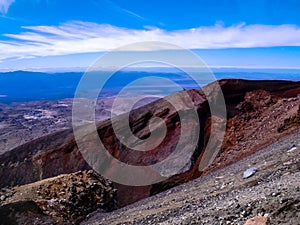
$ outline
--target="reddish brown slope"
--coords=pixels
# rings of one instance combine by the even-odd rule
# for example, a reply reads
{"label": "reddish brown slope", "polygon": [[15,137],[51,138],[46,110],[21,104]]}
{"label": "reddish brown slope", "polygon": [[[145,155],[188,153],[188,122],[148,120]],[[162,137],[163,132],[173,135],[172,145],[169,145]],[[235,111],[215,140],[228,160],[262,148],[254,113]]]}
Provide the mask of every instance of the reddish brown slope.
{"label": "reddish brown slope", "polygon": [[[183,174],[178,174],[163,182],[153,185],[151,191],[152,195],[182,183],[187,182],[200,176],[205,173],[217,170],[235,162],[249,155],[287,135],[292,132],[300,126],[300,107],[299,109],[300,98],[297,97],[300,93],[299,83],[296,83],[288,88],[283,87],[290,82],[277,81],[271,82],[260,81],[258,82],[234,80],[229,82],[226,80],[221,80],[220,82],[228,109],[228,118],[226,132],[220,152],[212,164],[208,168],[203,171],[199,170],[199,165],[202,158],[202,153],[197,159],[192,169]],[[206,143],[211,130],[209,117],[205,129],[204,143]],[[244,84],[246,93],[240,92],[244,89],[242,84]]]}
{"label": "reddish brown slope", "polygon": [[[260,125],[252,127],[253,123],[258,125],[260,120],[266,123],[263,119],[269,116],[276,109],[282,107],[278,113],[283,116],[278,117],[278,124],[286,119],[286,115],[292,115],[295,110],[292,106],[297,100],[281,99],[295,97],[300,91],[300,82],[278,81],[251,81],[227,79],[219,81],[224,94],[230,120],[227,127],[227,133],[222,152],[214,163],[215,167],[221,167],[255,151],[264,145],[272,141],[273,136],[267,135],[262,137],[254,142],[248,141],[254,131],[261,135],[265,130],[258,131]],[[32,182],[64,173],[69,173],[89,168],[78,149],[71,130],[66,130],[37,139],[32,142],[28,143],[0,156],[0,186],[13,186]],[[130,117],[131,127],[135,135],[142,138],[149,136],[148,121],[155,116],[159,116],[167,123],[168,133],[162,144],[148,152],[136,154],[136,152],[122,146],[114,134],[110,120],[98,124],[98,133],[112,155],[124,162],[140,165],[148,165],[166,158],[172,151],[180,135],[179,129],[180,125],[178,114],[174,108],[164,100],[160,100],[131,112]],[[187,172],[176,175],[161,183],[155,185],[136,188],[122,185],[118,185],[118,196],[120,205],[124,205],[148,196],[152,193],[156,193],[165,189],[190,180],[202,174],[198,171],[198,167],[204,147],[210,134],[210,113],[207,101],[201,91],[192,90],[187,92],[193,100],[199,114],[200,126],[200,140],[189,165],[191,169]],[[275,101],[264,105],[259,103],[253,112],[243,105],[248,99],[256,98],[256,90],[264,90],[263,95]],[[285,135],[290,129],[281,133],[274,131],[275,138]],[[180,93],[173,96],[173,98],[182,98]],[[194,118],[189,118],[189,123],[195,123]],[[286,113],[282,111],[285,107],[289,107]],[[208,88],[214,89],[214,85],[210,84]],[[128,188],[133,195],[128,196]],[[290,103],[281,105],[280,101]],[[122,124],[118,129],[123,129]],[[245,134],[241,130],[246,129]],[[245,136],[240,137],[241,133]],[[244,116],[249,114],[250,117]]]}

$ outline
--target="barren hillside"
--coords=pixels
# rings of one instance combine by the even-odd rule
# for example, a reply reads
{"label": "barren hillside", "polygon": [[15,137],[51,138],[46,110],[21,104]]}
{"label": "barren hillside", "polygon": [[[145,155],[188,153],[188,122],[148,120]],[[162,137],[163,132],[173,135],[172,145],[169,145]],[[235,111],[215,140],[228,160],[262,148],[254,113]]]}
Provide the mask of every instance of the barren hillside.
{"label": "barren hillside", "polygon": [[[206,186],[212,196],[218,195],[219,189],[227,191],[222,198],[228,201],[232,197],[229,192],[235,189],[242,192],[245,185],[256,177],[259,181],[252,181],[252,186],[258,183],[257,190],[277,182],[277,177],[272,175],[271,183],[261,182],[266,176],[260,168],[273,168],[275,173],[282,170],[280,162],[282,155],[284,160],[282,163],[291,163],[292,167],[290,174],[292,182],[297,180],[299,164],[297,160],[297,151],[284,155],[290,145],[297,144],[290,140],[298,135],[294,133],[300,128],[300,115],[299,104],[300,82],[274,81],[220,80],[219,84],[223,92],[227,109],[227,121],[225,137],[221,146],[221,150],[211,165],[203,170],[199,170],[199,166],[205,152],[209,137],[216,147],[221,138],[212,131],[212,119],[220,120],[224,119],[210,112],[207,98],[201,90],[191,90],[177,93],[168,97],[180,103],[180,111],[184,112],[188,109],[185,101],[186,95],[191,99],[199,117],[185,117],[188,129],[194,128],[198,118],[200,122],[199,140],[196,147],[191,145],[193,153],[185,167],[178,172],[177,167],[185,159],[180,157],[173,160],[173,167],[169,170],[170,178],[156,184],[138,187],[122,185],[113,182],[113,187],[116,191],[114,200],[114,206],[119,208],[185,183],[200,177],[198,181],[201,189]],[[18,198],[12,188],[21,184],[27,190],[26,185],[38,181],[64,174],[68,174],[91,169],[82,156],[75,141],[72,130],[65,129],[24,144],[10,151],[0,155],[0,184],[3,189],[4,196],[0,203],[2,208],[7,210],[8,204],[22,202],[23,198]],[[129,115],[129,121],[133,134],[140,138],[150,137],[149,122],[153,117],[160,117],[167,126],[167,135],[163,138],[163,142],[148,152],[137,152],[122,145],[113,131],[111,119],[97,124],[97,135],[102,141],[110,154],[121,161],[129,164],[140,165],[150,165],[162,160],[169,156],[178,142],[179,137],[186,132],[180,133],[181,127],[178,111],[166,99],[161,99],[123,115],[117,116],[115,120],[124,121]],[[253,164],[258,166],[260,178],[255,176],[249,179],[240,179],[240,172]],[[103,150],[95,148],[92,134],[86,133],[83,141],[86,149]],[[66,217],[46,214],[52,219],[66,223],[72,221]],[[265,160],[270,159],[272,163],[251,162],[251,158],[254,153],[258,159]],[[46,209],[31,205],[33,210],[45,214]],[[214,188],[209,184],[215,182],[215,178],[210,177],[215,173],[219,174],[216,179],[218,185]],[[115,173],[113,163],[107,161],[109,172]],[[215,84],[211,84],[206,87],[214,95]],[[49,194],[43,197],[55,202],[56,197]],[[160,137],[160,127],[156,127],[155,133],[158,141]],[[230,168],[240,168],[233,176]],[[116,129],[124,129],[124,123],[119,123]],[[29,197],[26,201],[32,201],[36,203],[36,197]],[[289,188],[298,187],[298,183],[291,183]],[[199,193],[194,193],[200,196],[196,201],[202,201],[203,196]],[[141,216],[140,224],[146,221],[145,216]],[[227,221],[233,222],[237,219],[227,217]],[[73,221],[81,221],[84,217],[78,218],[76,217]],[[287,137],[288,142],[277,142]],[[188,139],[184,145],[189,148],[190,144]],[[277,147],[271,153],[271,144]],[[294,199],[299,199],[297,189]],[[182,209],[185,201],[178,204]],[[237,162],[236,166],[225,167]],[[160,210],[168,209],[173,206],[167,206]],[[274,157],[278,159],[276,163],[272,161]],[[97,220],[101,218],[102,214],[96,216]],[[289,162],[293,158],[284,158],[294,156],[294,161]],[[195,202],[195,207],[201,209]],[[75,214],[72,210],[68,214]],[[154,210],[150,214],[159,212]],[[171,204],[168,200],[165,205]],[[172,220],[166,222],[173,224]],[[215,204],[214,207],[222,207]],[[79,128],[84,131],[85,127]],[[268,150],[259,151],[264,148]],[[200,219],[205,218],[203,214]]]}

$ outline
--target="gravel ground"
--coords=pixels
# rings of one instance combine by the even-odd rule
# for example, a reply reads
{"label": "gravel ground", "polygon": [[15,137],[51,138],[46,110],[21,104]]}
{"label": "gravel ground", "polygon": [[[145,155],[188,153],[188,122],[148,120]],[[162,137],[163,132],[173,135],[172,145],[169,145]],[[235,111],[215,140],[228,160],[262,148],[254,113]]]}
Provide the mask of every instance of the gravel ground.
{"label": "gravel ground", "polygon": [[[222,169],[206,175],[188,183],[179,186],[159,194],[135,203],[111,213],[93,212],[83,224],[157,224],[245,224],[246,220],[255,216],[260,215],[268,217],[270,224],[286,224],[295,225],[300,224],[300,160],[299,156],[300,150],[300,130],[294,133],[242,160]],[[250,167],[256,167],[258,170],[254,175],[248,178],[243,179],[243,172]],[[291,145],[297,146],[292,150],[288,150]]]}

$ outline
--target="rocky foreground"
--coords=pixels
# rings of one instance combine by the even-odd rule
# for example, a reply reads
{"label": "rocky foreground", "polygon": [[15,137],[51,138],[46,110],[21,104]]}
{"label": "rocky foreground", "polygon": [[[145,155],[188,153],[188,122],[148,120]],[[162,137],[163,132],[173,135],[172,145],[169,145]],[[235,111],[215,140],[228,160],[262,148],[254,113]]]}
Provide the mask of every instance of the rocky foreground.
{"label": "rocky foreground", "polygon": [[[192,181],[110,213],[104,213],[98,212],[92,213],[86,221],[81,224],[90,225],[108,224],[112,225],[121,224],[159,224],[163,225],[172,224],[180,224],[184,225],[195,224],[231,224],[235,225],[239,224],[244,225],[247,220],[255,217],[263,216],[268,223],[260,223],[257,225],[272,224],[287,224],[291,225],[300,224],[300,129],[293,134],[289,135],[281,140],[274,143],[250,156],[220,170],[211,173]],[[243,172],[252,167],[257,168],[257,172],[250,177],[246,178],[243,177]]]}
{"label": "rocky foreground", "polygon": [[[223,92],[227,109],[227,120],[225,137],[222,143],[220,137],[212,132],[213,120],[222,121],[221,115],[211,115],[207,98],[201,90],[193,90],[177,93],[169,97],[178,102],[182,102],[181,111],[187,110],[183,96],[189,95],[198,114],[200,125],[199,141],[187,165],[179,172],[175,168],[184,158],[177,158],[172,161],[176,173],[164,181],[151,185],[136,187],[117,184],[96,176],[96,180],[90,181],[86,173],[91,169],[82,156],[74,139],[73,130],[67,129],[44,136],[8,151],[0,155],[0,187],[2,191],[0,205],[1,218],[6,218],[9,224],[23,224],[24,221],[7,217],[9,215],[19,215],[21,210],[22,218],[29,218],[26,224],[77,224],[84,219],[87,214],[99,208],[102,210],[90,216],[84,223],[117,224],[155,224],[159,223],[166,224],[194,224],[243,224],[248,217],[264,215],[273,224],[297,224],[297,220],[290,219],[293,223],[285,222],[289,216],[297,219],[299,212],[299,188],[298,133],[300,125],[300,109],[299,105],[300,82],[276,81],[221,80],[219,83]],[[162,144],[147,152],[138,154],[120,143],[113,131],[110,119],[97,124],[97,134],[104,143],[111,155],[123,162],[138,165],[150,165],[162,160],[169,155],[177,144],[181,126],[178,112],[166,100],[162,99],[115,118],[123,122],[128,114],[132,131],[137,137],[144,138],[150,135],[148,124],[153,117],[161,117],[167,126],[167,134]],[[198,169],[209,139],[215,147],[221,142],[221,150],[211,165],[202,171]],[[259,170],[250,178],[243,179],[240,174],[250,167],[254,167]],[[109,214],[103,214],[103,211],[108,211],[125,206],[144,198],[148,199]],[[90,182],[99,182],[101,193],[96,193]],[[196,118],[190,117],[184,121],[192,127],[196,124]],[[93,140],[86,135],[85,143],[87,147],[93,146]],[[214,83],[205,87],[213,93]],[[87,206],[93,198],[94,207]],[[125,129],[121,122],[117,129]],[[155,195],[166,190],[170,190],[160,195]],[[272,215],[271,209],[279,212]],[[75,210],[79,204],[82,210]],[[51,189],[54,181],[56,188]],[[115,169],[111,164],[108,169]],[[60,174],[67,174],[62,179]],[[81,170],[83,174],[74,173]],[[292,144],[296,147],[289,149]],[[187,139],[186,146],[190,146]],[[35,217],[41,219],[36,222]]]}
{"label": "rocky foreground", "polygon": [[116,200],[115,195],[116,191],[113,187],[111,182],[94,173],[91,169],[90,171],[79,171],[75,173],[62,175],[52,178],[46,179],[33,183],[9,189],[2,189],[0,193],[0,212],[1,224],[71,224],[76,224],[83,220],[90,212],[101,209],[105,212],[116,209]]}

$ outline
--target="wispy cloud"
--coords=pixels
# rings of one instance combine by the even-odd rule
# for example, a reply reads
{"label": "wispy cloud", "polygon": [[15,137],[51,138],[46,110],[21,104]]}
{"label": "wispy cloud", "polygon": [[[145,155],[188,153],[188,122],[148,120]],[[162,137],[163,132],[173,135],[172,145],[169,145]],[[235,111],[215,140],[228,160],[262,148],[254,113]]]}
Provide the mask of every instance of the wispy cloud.
{"label": "wispy cloud", "polygon": [[[81,53],[108,51],[117,47],[135,42],[148,41],[160,41],[175,44],[190,49],[240,48],[264,47],[283,46],[300,46],[300,28],[293,25],[282,25],[278,26],[262,25],[248,25],[242,24],[226,27],[219,25],[182,30],[168,31],[156,28],[142,29],[142,30],[122,28],[109,25],[92,23],[87,22],[73,21],[57,26],[29,26],[23,27],[24,32],[16,34],[4,34],[10,40],[0,41],[0,60],[12,58],[26,58],[40,56],[63,55]],[[151,50],[142,48],[132,50]]]}
{"label": "wispy cloud", "polygon": [[116,11],[118,11],[134,17],[141,20],[146,20],[146,19],[138,14],[131,11],[122,7],[114,2],[110,0],[105,0],[105,1],[109,6],[110,7],[114,9]]}
{"label": "wispy cloud", "polygon": [[0,0],[0,13],[5,14],[7,13],[10,6],[15,0]]}

